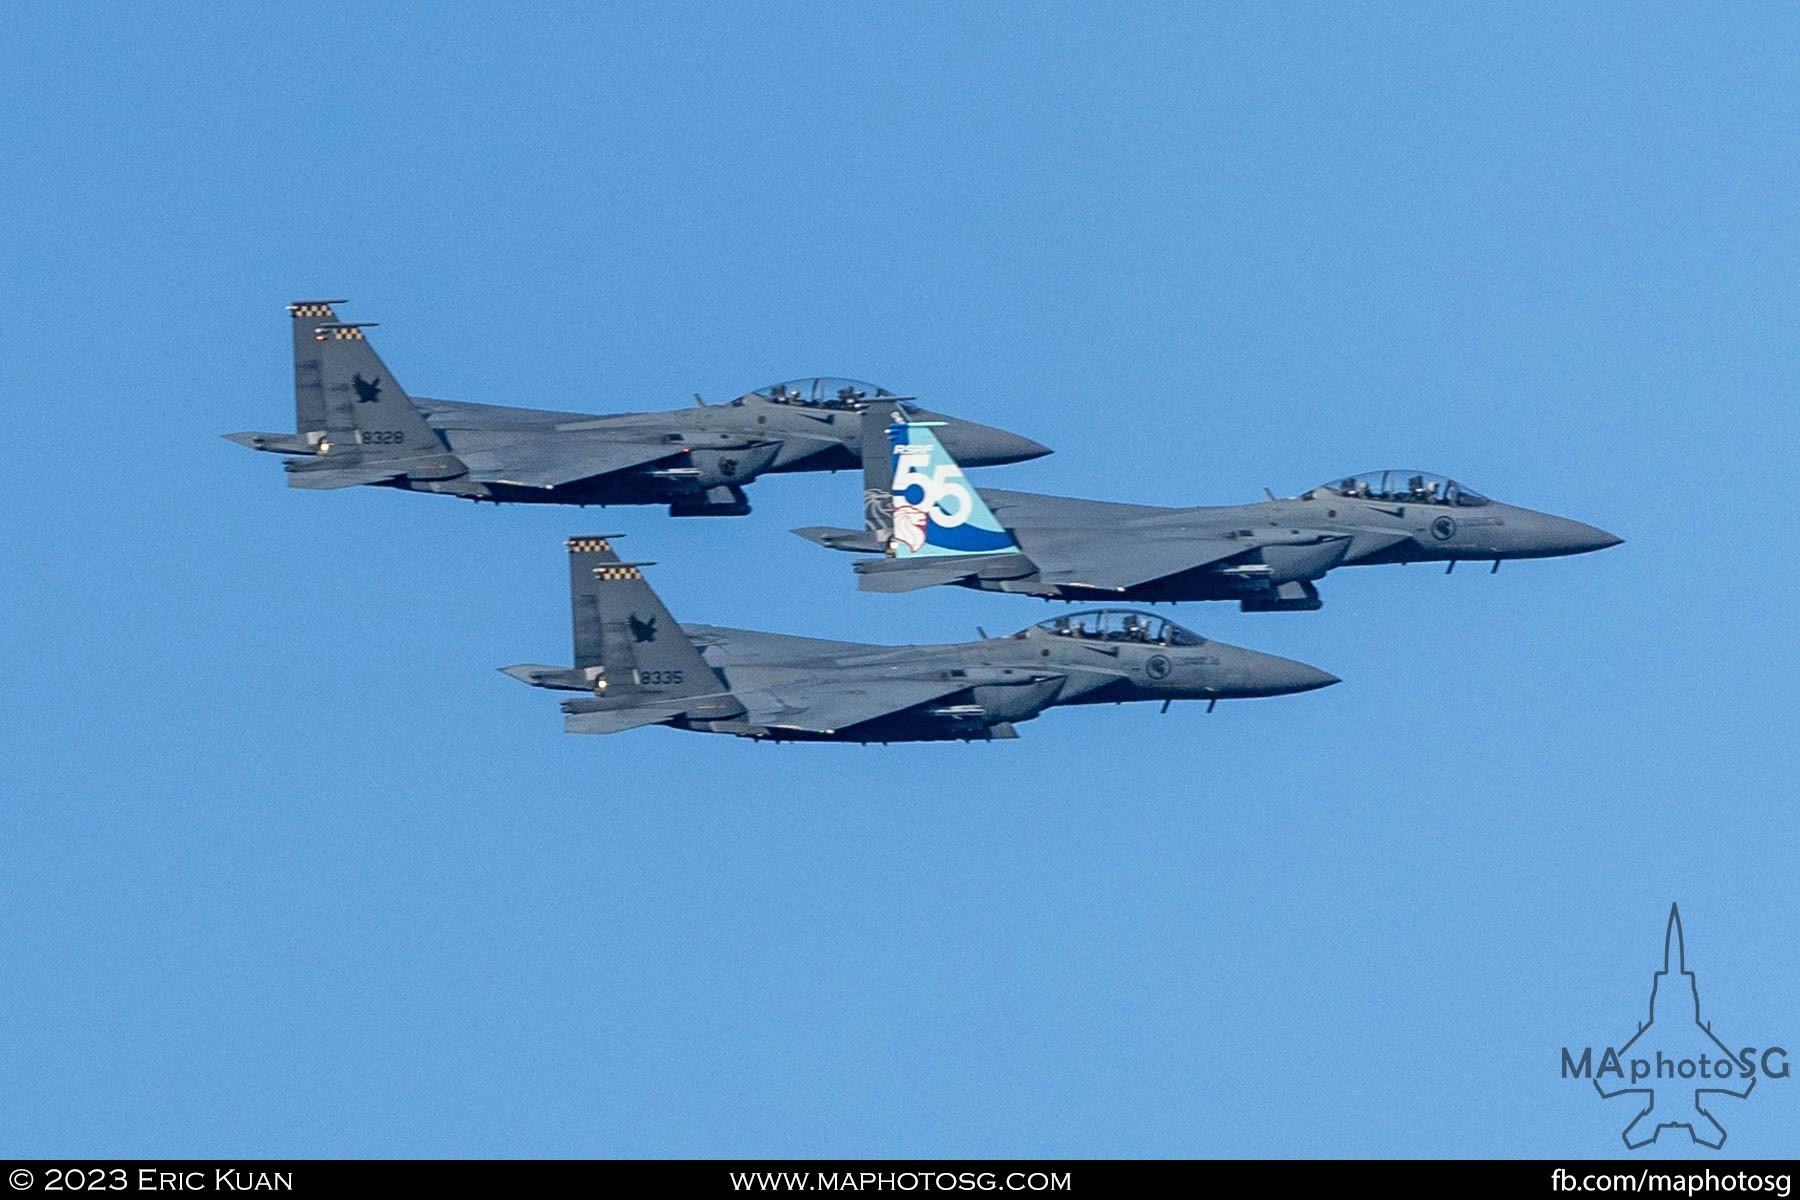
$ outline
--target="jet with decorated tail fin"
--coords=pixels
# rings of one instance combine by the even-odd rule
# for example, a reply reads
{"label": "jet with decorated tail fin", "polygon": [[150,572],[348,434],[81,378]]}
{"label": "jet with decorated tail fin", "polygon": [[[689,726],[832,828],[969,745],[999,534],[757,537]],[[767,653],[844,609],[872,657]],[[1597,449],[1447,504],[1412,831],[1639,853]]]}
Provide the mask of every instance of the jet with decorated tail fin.
{"label": "jet with decorated tail fin", "polygon": [[878,387],[850,380],[821,377],[789,381],[754,390],[730,402],[655,412],[602,415],[431,399],[409,395],[375,352],[364,323],[340,321],[333,301],[301,301],[290,305],[295,373],[295,431],[230,433],[227,439],[253,449],[283,454],[289,486],[316,490],[371,485],[495,502],[590,505],[667,504],[672,515],[743,515],[751,510],[744,486],[767,474],[858,468],[864,412],[877,405],[884,423],[890,410],[942,422],[943,437],[970,466],[1024,461],[1050,452],[1042,444],[1003,430],[930,413]]}
{"label": "jet with decorated tail fin", "polygon": [[975,487],[932,421],[886,406],[886,429],[873,420],[864,424],[865,528],[807,527],[793,532],[827,548],[880,555],[854,563],[861,590],[895,593],[941,584],[1077,602],[1237,600],[1244,611],[1315,610],[1322,605],[1315,582],[1339,566],[1417,562],[1489,561],[1575,555],[1616,545],[1621,538],[1580,522],[1493,501],[1450,479],[1420,471],[1384,471],[1346,477],[1295,497],[1235,506],[1174,508],[1087,500]]}

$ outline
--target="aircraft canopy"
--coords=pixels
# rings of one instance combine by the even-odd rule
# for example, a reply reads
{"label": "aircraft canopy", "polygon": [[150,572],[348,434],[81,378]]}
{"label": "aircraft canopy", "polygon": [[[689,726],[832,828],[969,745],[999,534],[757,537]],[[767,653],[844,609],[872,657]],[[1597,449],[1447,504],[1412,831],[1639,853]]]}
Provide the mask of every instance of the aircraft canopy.
{"label": "aircraft canopy", "polygon": [[1476,507],[1490,503],[1487,498],[1444,476],[1417,470],[1391,469],[1353,475],[1322,485],[1314,493],[1350,498],[1368,499],[1397,503],[1425,504],[1458,507]]}
{"label": "aircraft canopy", "polygon": [[[772,403],[836,411],[860,411],[872,401],[892,399],[904,412],[917,411],[910,405],[897,399],[889,390],[867,382],[838,377],[810,377],[785,381],[758,388],[750,394]],[[732,402],[740,405],[747,396]]]}
{"label": "aircraft canopy", "polygon": [[1016,637],[1058,637],[1089,641],[1195,647],[1205,645],[1206,639],[1167,619],[1150,613],[1128,609],[1096,609],[1055,617],[1022,630]]}

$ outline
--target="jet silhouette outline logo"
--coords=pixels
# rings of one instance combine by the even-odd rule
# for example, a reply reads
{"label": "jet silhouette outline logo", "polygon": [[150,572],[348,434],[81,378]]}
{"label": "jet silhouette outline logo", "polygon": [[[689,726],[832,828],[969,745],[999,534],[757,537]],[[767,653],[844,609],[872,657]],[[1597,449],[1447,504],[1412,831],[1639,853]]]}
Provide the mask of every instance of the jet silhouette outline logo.
{"label": "jet silhouette outline logo", "polygon": [[653,615],[645,621],[635,614],[631,614],[628,618],[628,626],[635,642],[640,643],[654,642],[657,635],[657,616]]}
{"label": "jet silhouette outline logo", "polygon": [[[1592,1081],[1598,1095],[1605,1100],[1631,1094],[1642,1096],[1644,1105],[1620,1135],[1628,1148],[1636,1150],[1656,1142],[1664,1129],[1685,1128],[1692,1141],[1712,1149],[1722,1149],[1728,1134],[1704,1100],[1710,1094],[1746,1099],[1755,1087],[1754,1067],[1746,1069],[1747,1079],[1740,1091],[1724,1085],[1743,1063],[1713,1032],[1711,1023],[1701,1018],[1696,976],[1685,963],[1685,941],[1677,905],[1672,903],[1665,938],[1663,967],[1653,975],[1648,1021],[1641,1021],[1632,1037],[1616,1050],[1609,1049]],[[1695,1059],[1666,1056],[1658,1043],[1671,1034],[1692,1037],[1688,1021],[1718,1053],[1711,1063],[1730,1062],[1727,1079],[1707,1072],[1709,1057],[1703,1050],[1697,1069],[1681,1075],[1681,1067],[1696,1067]],[[1658,1087],[1620,1086],[1609,1092],[1600,1080],[1609,1068],[1626,1079],[1621,1062],[1633,1062],[1632,1084],[1639,1082],[1637,1063],[1649,1064],[1648,1053],[1653,1051]],[[1680,1098],[1675,1106],[1659,1105],[1659,1093]],[[1664,1038],[1650,1037],[1659,1025],[1659,1008]],[[1644,1042],[1635,1057],[1629,1052]]]}

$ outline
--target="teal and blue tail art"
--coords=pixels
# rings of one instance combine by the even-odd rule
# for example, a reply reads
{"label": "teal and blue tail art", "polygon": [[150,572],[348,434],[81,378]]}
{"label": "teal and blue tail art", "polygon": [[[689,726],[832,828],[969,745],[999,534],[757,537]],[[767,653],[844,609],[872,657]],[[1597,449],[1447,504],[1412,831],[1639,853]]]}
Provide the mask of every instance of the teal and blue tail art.
{"label": "teal and blue tail art", "polygon": [[932,431],[932,422],[906,422],[897,411],[887,428],[893,474],[890,490],[893,522],[889,550],[894,558],[1002,553],[1018,550],[1017,544]]}

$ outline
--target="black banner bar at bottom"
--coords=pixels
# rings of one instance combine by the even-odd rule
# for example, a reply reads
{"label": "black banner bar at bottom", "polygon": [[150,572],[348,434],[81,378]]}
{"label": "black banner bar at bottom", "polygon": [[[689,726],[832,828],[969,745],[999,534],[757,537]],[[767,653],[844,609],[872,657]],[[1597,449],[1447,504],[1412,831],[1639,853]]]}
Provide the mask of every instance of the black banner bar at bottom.
{"label": "black banner bar at bottom", "polygon": [[924,1194],[1045,1196],[1202,1185],[1315,1188],[1327,1193],[1366,1185],[1391,1191],[1503,1186],[1523,1194],[1580,1197],[1593,1195],[1791,1197],[1794,1160],[1744,1161],[1710,1158],[1685,1160],[1238,1160],[340,1160],[69,1160],[43,1159],[0,1161],[7,1196],[63,1198],[71,1193],[186,1196],[250,1193],[320,1195],[355,1188],[561,1188],[607,1186],[676,1187],[708,1195],[831,1195]]}

